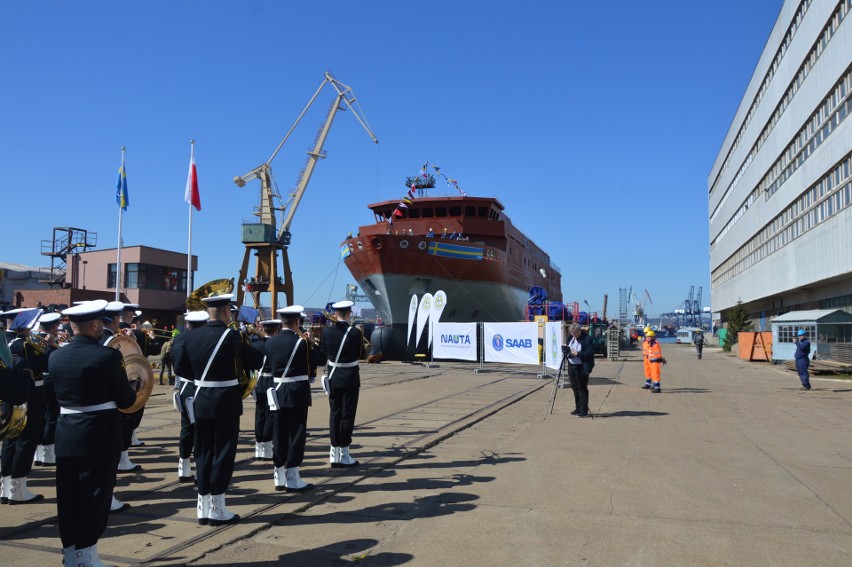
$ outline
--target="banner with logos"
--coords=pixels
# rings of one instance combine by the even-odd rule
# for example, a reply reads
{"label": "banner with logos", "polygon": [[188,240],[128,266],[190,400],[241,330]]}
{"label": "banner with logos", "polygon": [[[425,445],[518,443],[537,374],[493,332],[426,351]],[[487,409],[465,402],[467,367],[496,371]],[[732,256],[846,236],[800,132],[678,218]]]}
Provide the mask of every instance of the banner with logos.
{"label": "banner with logos", "polygon": [[426,293],[421,297],[417,312],[416,331],[414,344],[415,348],[419,342],[431,312],[432,307],[433,297],[430,293]]}
{"label": "banner with logos", "polygon": [[[416,318],[417,309],[418,305],[418,299],[416,294],[411,297],[408,315],[408,319],[406,341],[406,348],[408,348],[410,342],[412,326],[413,326]],[[415,342],[415,349],[416,347],[416,340]]]}
{"label": "banner with logos", "polygon": [[562,321],[546,322],[545,327],[544,343],[543,347],[545,355],[545,363],[548,368],[558,369],[561,362],[562,354],[561,347],[563,343],[562,338]]}
{"label": "banner with logos", "polygon": [[434,326],[433,359],[457,359],[473,361],[477,360],[476,322],[462,323],[447,323],[435,322]]}
{"label": "banner with logos", "polygon": [[484,361],[489,362],[501,362],[521,364],[539,364],[538,349],[538,322],[515,322],[513,323],[484,323]]}
{"label": "banner with logos", "polygon": [[[443,311],[446,306],[447,298],[446,294],[443,290],[439,290],[434,294],[430,316],[430,320],[433,325],[439,322]],[[429,340],[428,344],[430,348],[433,340],[433,330],[430,326]]]}

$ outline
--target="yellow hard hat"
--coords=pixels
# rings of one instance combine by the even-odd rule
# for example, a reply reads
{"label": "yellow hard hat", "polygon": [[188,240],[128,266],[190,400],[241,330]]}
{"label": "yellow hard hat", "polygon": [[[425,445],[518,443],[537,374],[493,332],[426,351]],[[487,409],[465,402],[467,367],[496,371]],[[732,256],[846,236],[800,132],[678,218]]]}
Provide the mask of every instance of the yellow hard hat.
{"label": "yellow hard hat", "polygon": [[654,331],[649,329],[649,330],[645,332],[645,336],[648,337],[654,337],[656,336]]}
{"label": "yellow hard hat", "polygon": [[644,333],[648,333],[649,332],[653,330],[648,326],[646,326],[643,330]]}

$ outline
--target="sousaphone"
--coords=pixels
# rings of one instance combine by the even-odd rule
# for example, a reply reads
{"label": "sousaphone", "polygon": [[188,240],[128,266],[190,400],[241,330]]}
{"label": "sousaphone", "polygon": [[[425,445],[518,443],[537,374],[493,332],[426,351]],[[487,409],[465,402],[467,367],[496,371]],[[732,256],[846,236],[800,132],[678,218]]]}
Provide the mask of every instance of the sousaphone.
{"label": "sousaphone", "polygon": [[136,400],[133,405],[125,409],[118,409],[123,413],[133,413],[144,407],[151,395],[154,383],[154,374],[150,364],[144,356],[135,338],[118,332],[110,341],[107,346],[118,350],[122,355],[125,368],[131,388],[136,392]]}

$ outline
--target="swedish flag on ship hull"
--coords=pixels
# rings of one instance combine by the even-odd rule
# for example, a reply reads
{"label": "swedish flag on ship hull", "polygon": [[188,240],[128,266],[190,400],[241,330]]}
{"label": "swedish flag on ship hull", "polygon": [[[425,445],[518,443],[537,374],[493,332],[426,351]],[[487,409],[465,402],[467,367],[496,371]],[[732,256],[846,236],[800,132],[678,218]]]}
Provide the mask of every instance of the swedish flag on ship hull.
{"label": "swedish flag on ship hull", "polygon": [[429,244],[428,253],[431,255],[454,258],[472,260],[483,260],[483,249],[479,247],[473,247],[436,241]]}

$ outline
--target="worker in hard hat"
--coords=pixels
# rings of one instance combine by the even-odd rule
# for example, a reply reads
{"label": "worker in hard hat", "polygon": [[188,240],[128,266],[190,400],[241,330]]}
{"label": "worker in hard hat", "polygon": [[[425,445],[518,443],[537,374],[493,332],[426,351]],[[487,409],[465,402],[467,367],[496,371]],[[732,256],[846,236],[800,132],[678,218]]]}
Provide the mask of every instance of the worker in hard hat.
{"label": "worker in hard hat", "polygon": [[650,389],[652,385],[651,374],[651,367],[648,361],[648,349],[647,347],[649,339],[649,333],[653,333],[652,329],[646,326],[643,331],[642,345],[643,363],[645,380],[645,384],[643,385],[643,389]]}
{"label": "worker in hard hat", "polygon": [[646,377],[646,384],[642,387],[646,389],[650,388],[653,393],[661,393],[660,383],[661,371],[660,366],[666,364],[666,360],[662,355],[661,345],[656,339],[654,330],[650,330],[646,335],[646,354],[645,356],[647,371],[650,377],[650,383]]}

